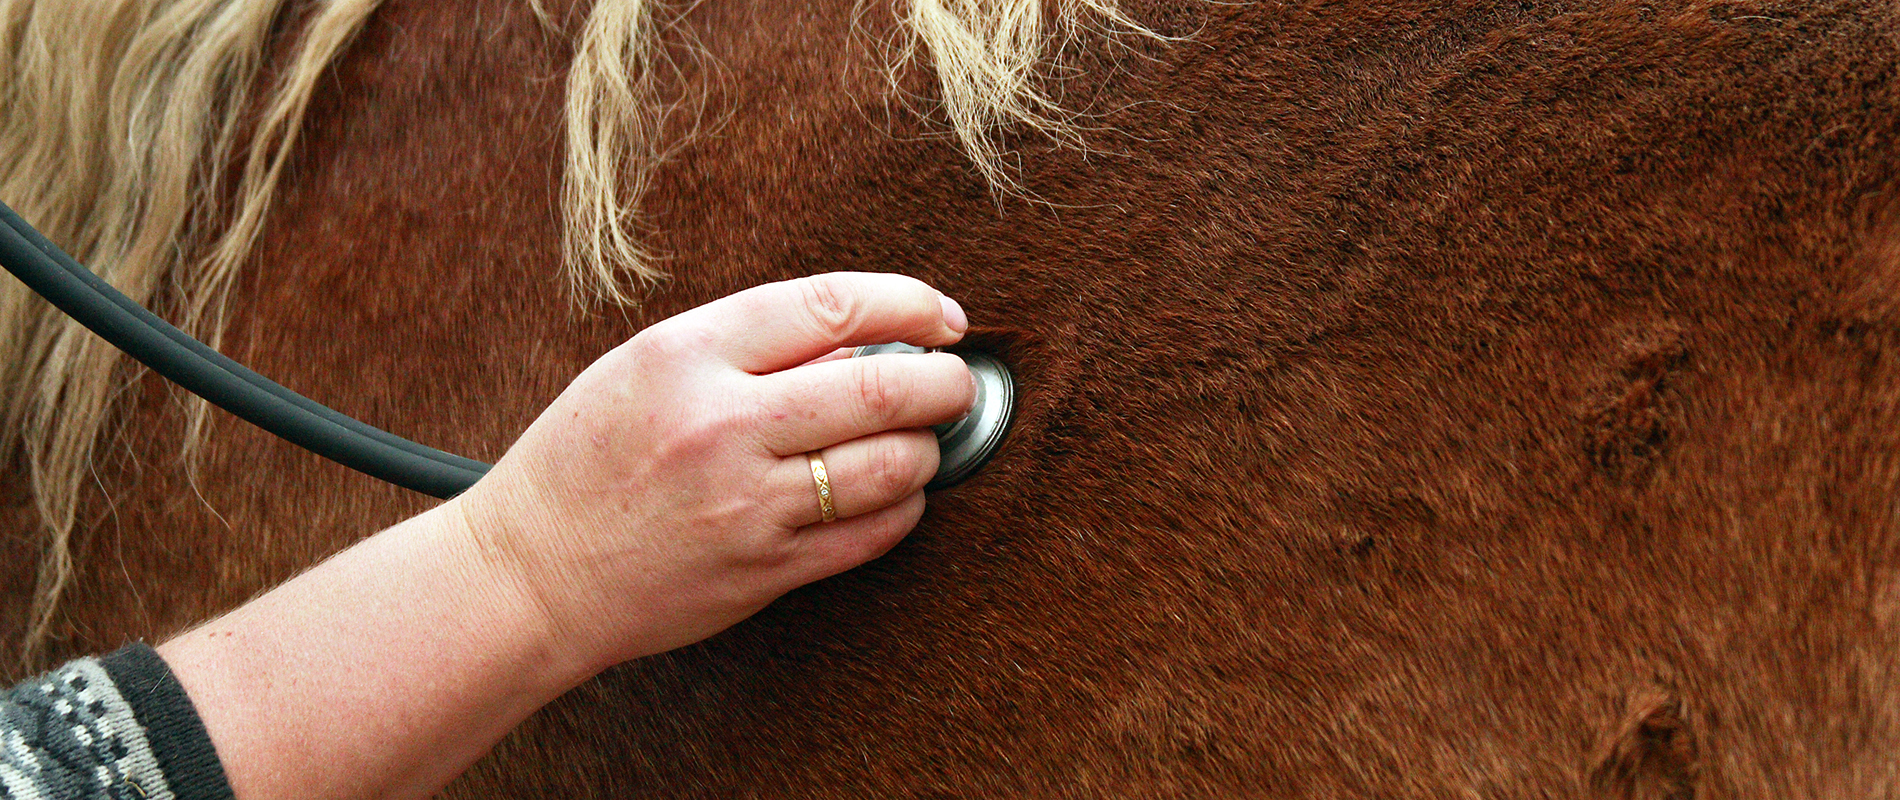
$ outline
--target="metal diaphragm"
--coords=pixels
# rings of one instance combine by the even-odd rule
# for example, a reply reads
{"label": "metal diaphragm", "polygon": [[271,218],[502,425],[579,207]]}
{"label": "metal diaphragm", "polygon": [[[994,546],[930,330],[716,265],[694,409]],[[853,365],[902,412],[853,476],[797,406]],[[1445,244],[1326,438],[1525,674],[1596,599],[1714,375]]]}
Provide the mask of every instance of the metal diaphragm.
{"label": "metal diaphragm", "polygon": [[[992,457],[1001,445],[1013,416],[1014,406],[1014,379],[1008,368],[994,356],[978,352],[958,352],[975,379],[976,387],[975,401],[969,413],[956,420],[932,427],[940,446],[940,467],[925,489],[932,490],[950,487],[970,477]],[[929,353],[937,350],[898,343],[857,347],[853,352],[853,357],[892,353]]]}

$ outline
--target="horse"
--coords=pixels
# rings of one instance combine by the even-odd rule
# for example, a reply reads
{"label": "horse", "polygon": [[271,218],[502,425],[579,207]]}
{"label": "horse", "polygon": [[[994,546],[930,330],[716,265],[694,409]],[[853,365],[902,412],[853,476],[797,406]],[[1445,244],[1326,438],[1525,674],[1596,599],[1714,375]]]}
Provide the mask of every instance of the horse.
{"label": "horse", "polygon": [[[133,0],[70,8],[3,2],[8,203],[131,292],[287,386],[417,441],[491,461],[583,365],[649,323],[756,283],[839,269],[906,272],[939,287],[969,309],[972,344],[1007,361],[1018,378],[1017,418],[997,458],[967,483],[933,494],[919,528],[880,561],[797,591],[711,641],[616,668],[546,708],[449,789],[449,797],[1876,797],[1900,786],[1895,500],[1900,470],[1900,234],[1895,212],[1900,11],[1863,0],[1416,0],[764,2],[337,0],[286,5]],[[6,641],[34,667],[135,639],[156,640],[221,611],[428,504],[198,407],[14,295],[6,295],[10,436],[4,494]]]}

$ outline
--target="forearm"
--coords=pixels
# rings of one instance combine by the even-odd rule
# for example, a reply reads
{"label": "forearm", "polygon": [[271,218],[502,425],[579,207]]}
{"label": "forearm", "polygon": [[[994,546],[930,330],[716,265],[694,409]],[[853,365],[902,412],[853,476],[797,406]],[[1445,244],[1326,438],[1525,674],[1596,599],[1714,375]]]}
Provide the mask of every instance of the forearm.
{"label": "forearm", "polygon": [[[840,359],[848,346],[893,340],[938,347],[956,342],[969,324],[957,304],[922,283],[895,275],[839,274],[757,287],[654,325],[585,369],[472,489],[437,509],[376,535],[242,608],[158,648],[197,708],[239,799],[423,797],[444,785],[536,709],[610,664],[697,642],[749,616],[790,589],[858,565],[892,547],[923,514],[923,487],[938,466],[937,443],[926,429],[968,413],[977,388],[961,359],[944,353]],[[822,457],[837,482],[829,513],[820,505],[813,460]]]}
{"label": "forearm", "polygon": [[557,658],[548,625],[526,593],[480,554],[452,503],[384,531],[218,620],[158,647],[195,703],[240,800],[263,798],[423,797],[441,788],[532,712],[587,676],[590,668]]}

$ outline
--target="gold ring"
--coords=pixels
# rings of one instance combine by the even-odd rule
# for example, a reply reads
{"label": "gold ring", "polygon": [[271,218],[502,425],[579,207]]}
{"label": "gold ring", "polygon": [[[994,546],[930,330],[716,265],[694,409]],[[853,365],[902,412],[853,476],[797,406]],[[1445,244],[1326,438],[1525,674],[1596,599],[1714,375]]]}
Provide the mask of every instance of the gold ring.
{"label": "gold ring", "polygon": [[817,450],[807,453],[809,464],[816,484],[819,506],[823,523],[829,523],[835,521],[836,517],[828,475],[825,465]]}

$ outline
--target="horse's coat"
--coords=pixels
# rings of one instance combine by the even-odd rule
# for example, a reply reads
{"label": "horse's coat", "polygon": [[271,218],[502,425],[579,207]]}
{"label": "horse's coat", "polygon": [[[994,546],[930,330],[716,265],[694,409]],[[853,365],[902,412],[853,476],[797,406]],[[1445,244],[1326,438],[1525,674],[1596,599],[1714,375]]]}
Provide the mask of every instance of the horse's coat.
{"label": "horse's coat", "polygon": [[[136,303],[161,299],[160,284],[172,281],[180,326],[218,345],[230,291],[251,252],[319,85],[383,0],[333,0],[297,6],[281,0],[109,0],[80,4],[41,0],[0,0],[0,92],[9,112],[0,122],[0,195]],[[678,60],[698,58],[675,10],[644,0],[600,0],[586,9],[566,65],[562,207],[565,265],[578,300],[631,304],[631,291],[663,277],[645,246],[639,206],[653,169],[704,124],[703,93],[674,87]],[[0,437],[0,460],[21,447],[46,542],[26,647],[34,655],[72,572],[69,541],[97,442],[125,383],[120,354],[17,284],[0,283],[0,419],[16,436]],[[1152,37],[1120,13],[1112,0],[1054,0],[1047,16],[1041,0],[902,0],[903,33],[886,41],[891,71],[928,59],[952,128],[984,175],[1000,186],[1011,184],[995,144],[1000,126],[1012,120],[1052,135],[1070,135],[1072,115],[1043,94],[1044,53],[1096,18]],[[191,454],[201,442],[207,404],[195,403],[184,447]],[[526,0],[547,34],[565,36],[540,0]],[[273,59],[265,51],[274,41],[283,52]]]}
{"label": "horse's coat", "polygon": [[[1018,424],[997,460],[969,483],[934,496],[924,524],[884,560],[794,594],[712,642],[617,669],[540,714],[458,785],[459,796],[1886,797],[1900,785],[1895,499],[1900,433],[1900,235],[1893,212],[1900,21],[1889,6],[1865,2],[1129,3],[1129,16],[1186,42],[1096,41],[1076,51],[1061,97],[1102,117],[1086,152],[1020,139],[1021,184],[1044,204],[997,201],[933,121],[894,105],[869,47],[891,22],[843,3],[702,2],[681,20],[707,54],[683,80],[730,116],[653,172],[647,210],[674,279],[637,312],[576,318],[558,275],[559,74],[571,53],[522,7],[394,1],[374,17],[318,100],[233,307],[233,353],[297,389],[429,444],[490,459],[583,364],[645,323],[763,280],[834,269],[898,269],[955,295],[1022,383]],[[163,634],[234,603],[422,504],[220,417],[195,490],[175,465],[183,411],[149,378],[131,395],[84,512],[77,580],[55,625],[62,654]],[[30,546],[16,541],[11,588],[30,592]]]}

